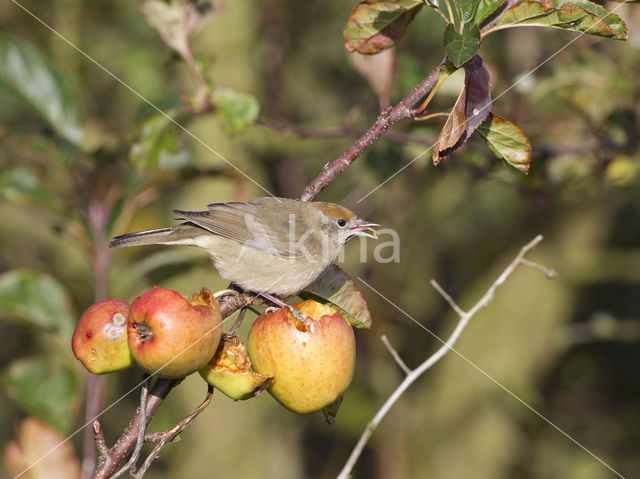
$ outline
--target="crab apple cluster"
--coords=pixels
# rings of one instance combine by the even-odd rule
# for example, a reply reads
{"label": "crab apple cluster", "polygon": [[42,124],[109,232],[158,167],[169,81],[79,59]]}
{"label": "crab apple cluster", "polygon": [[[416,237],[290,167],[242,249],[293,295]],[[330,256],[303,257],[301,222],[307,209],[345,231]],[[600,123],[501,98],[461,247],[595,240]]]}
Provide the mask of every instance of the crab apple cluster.
{"label": "crab apple cluster", "polygon": [[166,378],[180,378],[198,371],[204,380],[234,400],[242,400],[256,396],[265,389],[284,406],[294,412],[304,414],[319,410],[335,401],[348,387],[353,376],[355,360],[355,340],[352,326],[336,309],[311,299],[291,306],[305,318],[297,319],[288,308],[266,312],[256,319],[249,332],[247,347],[234,335],[222,334],[220,309],[217,301],[205,287],[189,299],[176,292],[160,287],[155,287],[139,296],[130,304],[117,299],[101,301],[88,308],[79,320],[72,339],[72,348],[76,358],[93,374],[103,374],[120,370],[135,364],[151,374]]}
{"label": "crab apple cluster", "polygon": [[130,304],[117,299],[111,299],[99,302],[88,308],[78,322],[72,338],[72,349],[75,356],[93,374],[103,374],[124,369],[136,363],[147,372],[166,378],[180,378],[199,370],[212,358],[219,344],[221,335],[221,315],[217,301],[205,287],[189,300],[178,293],[161,287],[156,287],[139,296]]}

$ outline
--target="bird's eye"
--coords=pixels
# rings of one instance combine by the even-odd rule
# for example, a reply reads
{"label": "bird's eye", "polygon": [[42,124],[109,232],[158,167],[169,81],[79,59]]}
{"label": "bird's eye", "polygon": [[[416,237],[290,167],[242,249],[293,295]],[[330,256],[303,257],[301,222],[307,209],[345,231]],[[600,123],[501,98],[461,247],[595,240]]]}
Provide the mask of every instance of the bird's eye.
{"label": "bird's eye", "polygon": [[342,228],[342,227],[346,226],[347,222],[345,219],[341,219],[337,220],[337,225]]}

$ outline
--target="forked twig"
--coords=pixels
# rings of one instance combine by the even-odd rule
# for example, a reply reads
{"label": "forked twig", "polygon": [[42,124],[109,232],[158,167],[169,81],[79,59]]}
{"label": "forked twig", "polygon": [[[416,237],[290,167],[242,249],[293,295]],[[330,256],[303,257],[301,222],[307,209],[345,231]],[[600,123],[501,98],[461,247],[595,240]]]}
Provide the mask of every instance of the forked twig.
{"label": "forked twig", "polygon": [[158,456],[163,448],[170,442],[174,441],[178,434],[184,430],[210,403],[212,399],[213,390],[213,386],[208,385],[207,394],[203,402],[188,415],[175,426],[169,430],[165,431],[163,436],[153,450],[147,457],[135,476],[136,479],[141,479],[152,463]]}
{"label": "forked twig", "polygon": [[147,425],[146,414],[142,414],[142,411],[146,411],[147,406],[148,390],[151,376],[145,373],[145,378],[141,390],[140,404],[139,408],[140,414],[140,420],[138,426],[138,432],[136,444],[130,458],[122,468],[112,475],[110,479],[116,479],[122,476],[130,470],[135,470],[135,466],[138,460],[144,441],[145,433]]}
{"label": "forked twig", "polygon": [[[466,312],[456,304],[449,294],[445,292],[435,280],[431,280],[431,284],[458,315],[460,319],[455,329],[441,347],[430,356],[418,367],[408,371],[405,378],[384,403],[366,427],[338,476],[338,479],[346,479],[351,472],[369,439],[381,421],[396,402],[410,385],[435,364],[451,349],[473,316],[482,308],[488,305],[494,297],[496,290],[500,287],[519,265],[533,266],[544,271],[546,276],[550,277],[547,271],[552,271],[523,259],[525,255],[544,239],[539,235],[521,249],[519,253],[472,308]],[[392,354],[399,365],[405,363],[396,359],[395,349],[391,348]],[[387,299],[394,307],[399,308]],[[401,310],[404,314],[408,314]]]}

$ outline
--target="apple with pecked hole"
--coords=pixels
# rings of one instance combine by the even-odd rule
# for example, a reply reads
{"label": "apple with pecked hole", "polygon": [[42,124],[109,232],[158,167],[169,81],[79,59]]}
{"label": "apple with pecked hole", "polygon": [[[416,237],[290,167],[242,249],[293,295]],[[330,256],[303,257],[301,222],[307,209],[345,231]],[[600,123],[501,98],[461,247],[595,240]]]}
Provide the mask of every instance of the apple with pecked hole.
{"label": "apple with pecked hole", "polygon": [[267,390],[283,405],[294,412],[304,414],[316,411],[332,403],[349,385],[353,376],[355,360],[355,339],[352,327],[347,320],[331,307],[311,300],[291,305],[305,317],[304,321],[297,320],[286,307],[275,312],[265,313],[258,317],[250,329],[248,340],[248,350],[253,369],[261,374],[275,378]]}
{"label": "apple with pecked hole", "polygon": [[129,350],[140,367],[150,373],[167,378],[180,378],[199,370],[210,360],[215,353],[221,337],[221,316],[218,302],[205,287],[199,294],[193,294],[190,302],[177,292],[161,287],[156,287],[136,298],[131,305],[127,329]]}
{"label": "apple with pecked hole", "polygon": [[72,339],[72,350],[76,358],[93,374],[103,374],[127,368],[134,363],[127,342],[127,319],[130,307],[128,303],[117,299],[109,299],[94,304],[85,311],[77,323]]}

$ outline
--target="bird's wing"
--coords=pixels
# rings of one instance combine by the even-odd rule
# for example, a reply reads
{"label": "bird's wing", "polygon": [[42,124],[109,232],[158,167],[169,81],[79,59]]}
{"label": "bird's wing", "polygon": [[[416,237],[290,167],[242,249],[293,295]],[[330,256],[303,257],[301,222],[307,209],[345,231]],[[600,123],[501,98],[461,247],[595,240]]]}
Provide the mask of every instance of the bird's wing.
{"label": "bird's wing", "polygon": [[267,218],[263,218],[264,214],[260,215],[258,205],[254,203],[229,202],[212,204],[208,206],[208,211],[189,211],[173,210],[179,217],[217,235],[233,240],[241,244],[275,255],[288,258],[299,256],[301,253],[295,250],[295,244],[290,244],[287,233],[281,239],[273,232],[273,213]]}

